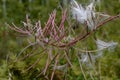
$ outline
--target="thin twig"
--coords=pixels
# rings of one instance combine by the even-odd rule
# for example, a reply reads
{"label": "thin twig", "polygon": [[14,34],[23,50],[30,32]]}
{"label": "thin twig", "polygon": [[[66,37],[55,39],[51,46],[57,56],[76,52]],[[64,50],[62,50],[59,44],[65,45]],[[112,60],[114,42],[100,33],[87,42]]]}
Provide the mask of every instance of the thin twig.
{"label": "thin twig", "polygon": [[87,33],[81,37],[79,37],[79,36],[72,41],[67,44],[57,45],[53,45],[59,47],[64,47],[71,46],[79,41],[84,39],[88,37],[88,36],[94,32],[103,25],[104,25],[109,22],[114,20],[115,19],[119,18],[120,16],[120,14],[116,15],[118,16],[113,16],[105,20],[99,24],[97,25],[96,29],[94,29],[91,31]]}
{"label": "thin twig", "polygon": [[86,53],[88,54],[88,56],[90,63],[91,64],[94,71],[98,77],[99,80],[99,75],[96,69],[95,64],[94,64],[90,53]]}
{"label": "thin twig", "polygon": [[[47,70],[52,62],[53,62],[59,53],[57,53],[50,62],[47,67],[46,70],[47,72]],[[44,69],[41,73],[36,76],[37,79],[40,75],[44,73],[44,71]],[[46,74],[44,74],[44,75],[45,75]]]}
{"label": "thin twig", "polygon": [[91,72],[89,73],[92,80],[94,80],[93,76],[92,76]]}
{"label": "thin twig", "polygon": [[45,67],[43,74],[44,75],[45,75],[48,68],[50,58],[49,54],[48,56]]}
{"label": "thin twig", "polygon": [[101,63],[99,61],[98,66],[99,76],[99,80],[103,80],[101,78]]}
{"label": "thin twig", "polygon": [[[32,51],[21,59],[19,60],[23,60],[32,56],[36,56],[34,55],[38,54],[38,53],[33,54],[33,50],[35,52],[33,49]],[[40,52],[39,53],[42,53],[48,49],[45,49]],[[40,54],[41,55],[43,54]]]}
{"label": "thin twig", "polygon": [[73,67],[73,66],[70,60],[69,59],[69,58],[67,54],[69,54],[67,50],[66,49],[64,55],[65,53],[65,57],[67,61],[71,67],[72,69]]}
{"label": "thin twig", "polygon": [[57,55],[55,62],[53,71],[51,76],[51,80],[53,80],[54,75],[55,71],[58,61],[59,55]]}
{"label": "thin twig", "polygon": [[87,80],[86,76],[81,63],[80,60],[79,56],[77,55],[76,55],[78,59],[80,67],[81,70],[85,80]]}
{"label": "thin twig", "polygon": [[41,53],[40,57],[38,58],[37,59],[34,64],[33,64],[28,68],[25,70],[25,72],[29,70],[34,67],[35,67],[35,66],[40,60],[44,55]]}
{"label": "thin twig", "polygon": [[22,50],[20,53],[19,52],[15,61],[16,62],[17,61],[19,56],[28,48],[37,44],[37,42],[33,42],[35,43],[32,43],[27,46],[23,49]]}

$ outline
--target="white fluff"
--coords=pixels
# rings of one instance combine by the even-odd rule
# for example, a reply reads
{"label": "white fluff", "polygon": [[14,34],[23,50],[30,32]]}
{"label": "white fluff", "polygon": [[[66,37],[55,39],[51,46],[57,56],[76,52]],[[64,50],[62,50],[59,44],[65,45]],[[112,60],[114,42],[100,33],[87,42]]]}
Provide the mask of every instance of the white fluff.
{"label": "white fluff", "polygon": [[73,18],[78,20],[79,22],[83,24],[87,23],[88,28],[91,29],[91,30],[95,28],[95,23],[93,19],[97,16],[95,16],[94,8],[94,4],[92,3],[91,3],[87,6],[85,8],[80,4],[79,6],[75,0],[73,0],[72,5],[73,5],[72,8],[72,12]]}
{"label": "white fluff", "polygon": [[111,41],[112,42],[105,42],[101,40],[97,39],[96,42],[98,49],[101,50],[107,48],[113,48],[119,43],[115,42]]}

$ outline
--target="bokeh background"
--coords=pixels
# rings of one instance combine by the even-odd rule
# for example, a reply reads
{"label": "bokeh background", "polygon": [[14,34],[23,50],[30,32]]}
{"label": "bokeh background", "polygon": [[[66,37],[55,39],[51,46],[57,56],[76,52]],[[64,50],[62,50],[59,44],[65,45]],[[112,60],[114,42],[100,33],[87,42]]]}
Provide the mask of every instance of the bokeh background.
{"label": "bokeh background", "polygon": [[[50,13],[55,9],[57,10],[58,16],[60,12],[61,14],[61,10],[60,8],[61,6],[65,8],[69,4],[69,0],[0,0],[0,79],[2,80],[6,80],[5,77],[6,79],[8,73],[6,72],[7,68],[6,61],[7,56],[12,54],[15,55],[21,51],[26,45],[25,41],[7,26],[6,24],[10,24],[14,23],[19,26],[22,26],[22,21],[25,21],[26,15],[26,14],[30,16],[30,19],[34,22],[38,20],[41,20],[42,25],[44,25],[48,18]],[[101,39],[113,41],[118,42],[117,48],[115,48],[115,51],[107,53],[101,58],[102,67],[101,69],[102,73],[105,77],[104,76],[104,80],[120,80],[120,18],[118,19],[113,21],[103,26],[98,34],[98,36],[102,36]],[[111,15],[115,15],[120,14],[120,0],[96,0],[97,2],[97,11],[103,12],[108,14]],[[70,80],[82,80],[81,76],[78,76],[75,75],[71,76]],[[91,1],[85,0],[76,0],[78,1],[82,4],[88,3]]]}

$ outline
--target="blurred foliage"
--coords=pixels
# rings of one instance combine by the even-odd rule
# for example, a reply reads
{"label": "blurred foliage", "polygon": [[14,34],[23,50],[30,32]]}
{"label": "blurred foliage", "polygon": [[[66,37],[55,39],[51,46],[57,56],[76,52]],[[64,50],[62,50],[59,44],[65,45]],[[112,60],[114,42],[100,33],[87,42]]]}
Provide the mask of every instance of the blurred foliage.
{"label": "blurred foliage", "polygon": [[[29,15],[32,21],[34,22],[37,20],[41,20],[42,25],[44,25],[48,18],[50,13],[55,9],[57,10],[58,17],[60,13],[61,14],[60,4],[65,5],[66,3],[59,2],[64,0],[0,0],[0,80],[8,80],[12,76],[10,75],[14,75],[13,80],[44,80],[42,79],[36,79],[35,77],[37,73],[38,75],[40,70],[41,70],[40,66],[43,65],[45,60],[41,60],[34,70],[33,69],[27,72],[22,71],[27,68],[30,63],[33,63],[38,56],[35,57],[25,61],[21,61],[13,64],[8,64],[10,65],[9,67],[6,61],[7,60],[11,61],[10,62],[15,59],[17,54],[26,46],[26,42],[21,38],[18,36],[16,36],[16,33],[8,28],[5,24],[6,23],[11,24],[12,22],[16,24],[21,26],[23,20],[24,21],[25,20],[25,16],[28,15]],[[116,48],[115,52],[105,52],[105,55],[99,59],[101,66],[101,70],[102,80],[120,80],[120,46],[119,44],[117,48]],[[99,38],[107,40],[113,40],[119,43],[120,45],[120,36],[119,38],[120,33],[119,28],[120,30],[120,19],[115,21],[114,21],[107,24],[98,30],[101,30],[96,33],[96,34]],[[120,13],[120,0],[101,0],[101,1],[97,6],[97,11],[101,11],[111,15],[115,15]],[[83,80],[83,74],[77,71],[79,66],[80,65],[76,65],[75,63],[79,63],[75,60],[74,67],[74,71],[69,70],[70,75],[68,75],[68,80]],[[94,46],[90,44],[92,42],[88,40],[87,39],[86,44],[89,43],[88,45],[90,45],[90,49],[93,49]],[[80,2],[84,4],[84,3],[89,1],[85,0],[77,0]],[[71,53],[74,54],[75,52],[75,51],[71,49]],[[6,58],[9,56],[10,56],[10,60]],[[57,74],[61,74],[59,71]],[[79,45],[81,43],[78,43],[78,47]],[[59,16],[57,19],[59,20]],[[12,73],[9,72],[13,71],[12,72]]]}

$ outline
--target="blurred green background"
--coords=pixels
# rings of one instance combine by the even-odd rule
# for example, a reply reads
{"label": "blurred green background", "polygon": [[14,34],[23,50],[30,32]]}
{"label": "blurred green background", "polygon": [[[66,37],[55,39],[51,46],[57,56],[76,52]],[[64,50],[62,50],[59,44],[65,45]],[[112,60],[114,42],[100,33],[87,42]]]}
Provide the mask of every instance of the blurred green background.
{"label": "blurred green background", "polygon": [[[68,2],[69,4],[69,0],[68,1],[66,0],[0,0],[0,77],[6,77],[6,75],[4,73],[6,69],[5,61],[8,55],[14,54],[15,55],[20,52],[22,48],[26,46],[25,42],[24,44],[24,39],[20,38],[17,34],[5,25],[7,23],[11,25],[13,23],[14,23],[19,26],[20,25],[21,27],[22,21],[25,21],[25,18],[26,14],[30,16],[30,19],[34,22],[38,20],[41,20],[42,25],[44,25],[48,18],[50,13],[55,9],[58,11],[58,15],[61,11],[60,7],[62,4],[65,8]],[[111,22],[108,24],[107,24],[101,28],[99,33],[98,34],[99,37],[106,40],[112,40],[118,42],[118,45],[115,51],[116,52],[111,52],[108,54],[107,54],[100,60],[102,64],[102,68],[101,69],[102,73],[105,77],[104,76],[104,80],[120,80],[120,44],[120,19],[118,19]],[[97,2],[97,11],[103,12],[111,15],[115,15],[120,14],[120,0],[96,0]],[[76,78],[76,76],[73,76],[69,79],[74,80],[82,80],[80,77],[80,76]],[[87,2],[91,2],[87,0],[78,0],[81,4],[85,4]],[[1,78],[0,79],[1,80],[5,80],[7,79]],[[104,34],[101,34],[102,33]]]}

